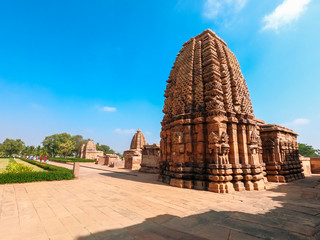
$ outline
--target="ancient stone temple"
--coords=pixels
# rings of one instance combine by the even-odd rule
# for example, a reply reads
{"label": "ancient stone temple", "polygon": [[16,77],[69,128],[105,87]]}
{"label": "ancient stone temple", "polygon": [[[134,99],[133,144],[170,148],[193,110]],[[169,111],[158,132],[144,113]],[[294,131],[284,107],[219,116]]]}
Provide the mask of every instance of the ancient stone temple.
{"label": "ancient stone temple", "polygon": [[133,137],[130,145],[130,149],[125,151],[124,151],[123,155],[125,162],[125,168],[135,170],[140,169],[141,159],[142,161],[142,152],[143,146],[147,144],[144,136],[140,129],[139,128]]}
{"label": "ancient stone temple", "polygon": [[87,159],[91,159],[95,160],[96,159],[100,156],[104,156],[104,152],[102,151],[97,151],[96,146],[96,145],[93,140],[89,140],[88,142],[82,145],[81,149],[81,153],[80,157],[83,158]]}
{"label": "ancient stone temple", "polygon": [[108,165],[106,166],[118,168],[123,168],[124,166],[124,160],[120,159],[118,155],[116,154],[104,154],[104,156],[100,156],[95,160],[95,164]]}
{"label": "ancient stone temple", "polygon": [[263,121],[255,119],[246,82],[241,72],[239,64],[235,56],[228,48],[226,43],[210,30],[207,30],[186,42],[177,57],[169,77],[165,95],[164,116],[162,121],[160,167],[160,180],[173,186],[208,190],[222,193],[245,190],[260,190],[265,188],[266,174],[262,151],[262,142],[260,136],[260,130]]}
{"label": "ancient stone temple", "polygon": [[266,124],[261,126],[261,135],[263,150],[263,158],[266,164],[267,177],[269,181],[278,182],[289,182],[294,180],[303,178],[302,167],[302,163],[299,157],[299,153],[297,139],[298,134],[289,129],[282,126],[277,125],[273,124]]}

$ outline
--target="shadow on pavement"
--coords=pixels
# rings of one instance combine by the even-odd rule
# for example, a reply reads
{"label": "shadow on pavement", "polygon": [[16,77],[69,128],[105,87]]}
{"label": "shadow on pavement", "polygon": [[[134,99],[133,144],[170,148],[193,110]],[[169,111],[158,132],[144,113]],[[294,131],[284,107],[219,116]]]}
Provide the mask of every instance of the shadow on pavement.
{"label": "shadow on pavement", "polygon": [[110,177],[115,178],[131,181],[134,181],[139,182],[152,184],[167,185],[157,180],[158,178],[158,174],[144,173],[142,173],[138,171],[130,171],[129,173],[117,172],[112,172],[98,173],[101,175]]}
{"label": "shadow on pavement", "polygon": [[[274,189],[266,190],[269,191],[282,193],[286,194],[279,196],[271,196],[272,200],[280,202],[282,206],[271,210],[264,214],[250,214],[239,211],[218,211],[210,210],[204,213],[181,218],[176,216],[166,214],[147,219],[142,223],[127,227],[94,233],[89,236],[77,238],[78,240],[101,239],[146,239],[150,240],[171,239],[177,240],[180,239],[186,240],[203,239],[235,239],[239,240],[246,239],[309,239],[320,240],[320,175],[312,175],[314,176],[287,184],[280,184]],[[133,180],[133,176],[116,175],[111,176],[123,179]],[[257,198],[259,196],[257,191]],[[108,172],[107,176],[110,176]]]}

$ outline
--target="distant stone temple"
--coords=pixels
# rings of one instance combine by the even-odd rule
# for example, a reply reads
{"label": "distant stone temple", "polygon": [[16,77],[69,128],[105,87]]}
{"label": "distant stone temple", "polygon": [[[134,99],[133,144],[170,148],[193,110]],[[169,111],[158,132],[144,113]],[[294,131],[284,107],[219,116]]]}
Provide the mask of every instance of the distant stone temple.
{"label": "distant stone temple", "polygon": [[139,171],[149,173],[159,173],[160,171],[159,167],[160,153],[160,144],[154,144],[150,145],[144,145],[142,152],[142,156],[141,167]]}
{"label": "distant stone temple", "polygon": [[82,145],[81,149],[81,153],[80,158],[88,159],[92,159],[94,160],[98,158],[100,156],[104,156],[104,152],[102,151],[97,151],[96,146],[96,145],[93,140],[89,140],[88,142]]}
{"label": "distant stone temple", "polygon": [[118,155],[114,154],[106,154],[103,156],[99,156],[95,161],[96,164],[105,165],[109,166],[110,167],[119,168],[123,168],[124,166],[124,160],[120,159]]}
{"label": "distant stone temple", "polygon": [[[266,170],[272,177],[267,178],[271,181],[289,181],[303,177],[301,165],[298,164],[297,134],[280,126],[271,128],[262,121],[255,118],[246,82],[241,72],[238,61],[225,42],[209,29],[186,42],[177,57],[169,77],[165,93],[164,116],[162,121],[160,159],[160,180],[173,186],[200,189],[223,193],[245,190],[260,190],[265,188],[266,176]],[[268,152],[263,148],[267,146]],[[282,156],[276,157],[276,153]]]}
{"label": "distant stone temple", "polygon": [[123,156],[125,163],[125,168],[130,169],[136,170],[140,169],[141,166],[140,166],[142,158],[142,152],[143,146],[147,144],[144,136],[140,129],[139,128],[133,137],[130,145],[130,149],[125,151],[124,150]]}

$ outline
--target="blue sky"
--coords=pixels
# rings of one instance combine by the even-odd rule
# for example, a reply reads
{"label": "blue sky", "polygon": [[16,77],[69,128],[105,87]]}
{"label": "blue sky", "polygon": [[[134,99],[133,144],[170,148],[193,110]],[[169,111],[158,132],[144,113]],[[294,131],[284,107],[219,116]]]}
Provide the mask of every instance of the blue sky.
{"label": "blue sky", "polygon": [[140,127],[149,143],[159,142],[166,81],[177,54],[184,43],[204,30],[209,28],[216,32],[228,45],[237,57],[248,86],[256,117],[270,123],[282,124],[300,133],[298,141],[320,148],[320,107],[320,60],[320,2],[315,0],[168,0],[157,1],[141,0],[137,1],[109,0],[76,1],[66,0],[49,1],[35,0],[26,1],[10,0],[1,0],[0,5],[0,143],[6,138],[21,138],[28,145],[38,145],[46,136],[56,133],[67,132],[73,135],[80,134],[102,144],[106,144],[118,151],[126,150],[129,146],[133,133]]}

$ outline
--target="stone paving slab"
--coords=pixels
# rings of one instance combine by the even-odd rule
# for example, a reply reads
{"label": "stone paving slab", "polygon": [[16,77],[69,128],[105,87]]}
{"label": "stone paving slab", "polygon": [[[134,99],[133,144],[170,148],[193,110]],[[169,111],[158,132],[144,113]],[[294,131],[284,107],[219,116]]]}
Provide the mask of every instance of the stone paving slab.
{"label": "stone paving slab", "polygon": [[[15,239],[68,239],[86,240],[111,239],[240,239],[320,239],[320,175],[316,175],[294,182],[285,184],[269,183],[267,191],[241,192],[236,192],[232,194],[220,194],[204,191],[174,188],[157,181],[157,175],[141,173],[122,169],[115,169],[90,163],[81,164],[79,178],[71,180],[0,185],[0,239],[8,240]],[[56,163],[51,164],[72,168],[72,165]]]}

